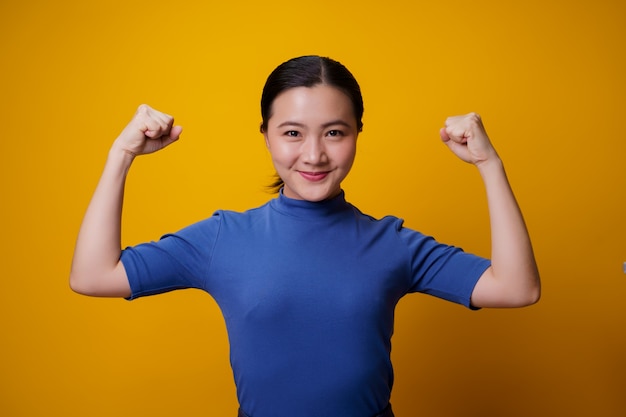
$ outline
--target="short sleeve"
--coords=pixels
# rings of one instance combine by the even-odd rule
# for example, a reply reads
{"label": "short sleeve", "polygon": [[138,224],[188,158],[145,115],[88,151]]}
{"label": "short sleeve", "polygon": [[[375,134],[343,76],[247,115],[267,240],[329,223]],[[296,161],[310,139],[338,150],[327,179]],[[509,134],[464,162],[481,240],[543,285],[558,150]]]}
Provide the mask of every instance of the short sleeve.
{"label": "short sleeve", "polygon": [[191,288],[205,289],[205,285],[207,272],[211,262],[213,249],[220,229],[221,217],[218,211],[212,217],[187,227],[178,232],[162,236],[160,240],[125,248],[122,252],[120,260],[123,264],[127,274],[131,290],[131,295],[129,299],[158,294],[178,289]]}
{"label": "short sleeve", "polygon": [[402,227],[398,230],[400,236],[407,246],[409,253],[411,280],[411,286],[408,292],[418,292],[427,294],[472,308],[470,301],[476,283],[491,263],[488,259],[464,252],[461,248],[439,243],[433,238],[407,228]]}

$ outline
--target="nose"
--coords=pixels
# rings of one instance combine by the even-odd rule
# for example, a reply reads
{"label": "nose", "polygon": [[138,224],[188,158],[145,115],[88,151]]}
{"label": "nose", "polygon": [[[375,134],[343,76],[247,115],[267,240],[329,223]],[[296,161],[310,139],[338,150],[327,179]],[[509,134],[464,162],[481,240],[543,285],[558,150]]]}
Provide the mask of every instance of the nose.
{"label": "nose", "polygon": [[302,158],[304,162],[309,164],[316,165],[323,164],[327,162],[327,157],[325,145],[322,138],[311,136],[312,137],[307,137],[302,146],[301,153]]}

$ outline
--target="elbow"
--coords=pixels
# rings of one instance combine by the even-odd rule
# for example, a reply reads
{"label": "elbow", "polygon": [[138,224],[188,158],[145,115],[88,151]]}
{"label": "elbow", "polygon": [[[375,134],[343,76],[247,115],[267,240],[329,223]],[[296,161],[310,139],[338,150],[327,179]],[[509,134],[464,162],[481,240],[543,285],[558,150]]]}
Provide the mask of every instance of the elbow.
{"label": "elbow", "polygon": [[493,302],[489,303],[485,303],[484,307],[501,308],[518,308],[527,307],[537,303],[539,300],[541,295],[539,290],[526,290],[526,291],[515,293],[517,294],[511,294],[507,296],[503,296],[497,300]]}
{"label": "elbow", "polygon": [[539,281],[539,277],[537,277],[537,283],[532,295],[531,302],[527,305],[530,305],[535,304],[539,302],[541,298],[541,286]]}
{"label": "elbow", "polygon": [[535,288],[528,292],[528,293],[525,297],[522,304],[518,307],[524,307],[533,305],[537,303],[538,303],[541,297],[541,290],[539,286],[536,287],[538,288]]}
{"label": "elbow", "polygon": [[541,297],[541,280],[538,272],[536,267],[532,279],[533,285],[529,289],[527,295],[527,302],[525,306],[529,306],[538,303]]}
{"label": "elbow", "polygon": [[541,295],[541,287],[538,275],[536,276],[534,284],[528,288],[518,294],[518,296],[513,298],[511,307],[525,307],[533,305],[539,302]]}
{"label": "elbow", "polygon": [[539,273],[536,267],[529,271],[524,275],[515,280],[518,284],[510,289],[509,293],[511,297],[509,301],[510,303],[509,307],[526,307],[538,303],[541,297],[541,282]]}
{"label": "elbow", "polygon": [[69,279],[69,286],[72,291],[78,294],[85,295],[91,295],[89,289],[88,285],[86,285],[85,280],[80,278],[82,277],[73,271],[71,271]]}
{"label": "elbow", "polygon": [[69,286],[72,291],[78,294],[88,296],[98,296],[97,285],[97,279],[94,279],[93,275],[84,272],[79,273],[73,269],[70,273],[69,282]]}

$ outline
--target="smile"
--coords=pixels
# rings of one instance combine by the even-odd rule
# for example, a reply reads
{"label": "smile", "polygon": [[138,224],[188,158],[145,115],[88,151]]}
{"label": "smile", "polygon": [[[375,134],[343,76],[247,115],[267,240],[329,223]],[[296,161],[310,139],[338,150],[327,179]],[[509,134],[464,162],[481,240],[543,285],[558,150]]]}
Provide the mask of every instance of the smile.
{"label": "smile", "polygon": [[328,171],[320,172],[312,172],[298,171],[299,174],[306,180],[315,182],[320,181],[327,177],[329,173]]}

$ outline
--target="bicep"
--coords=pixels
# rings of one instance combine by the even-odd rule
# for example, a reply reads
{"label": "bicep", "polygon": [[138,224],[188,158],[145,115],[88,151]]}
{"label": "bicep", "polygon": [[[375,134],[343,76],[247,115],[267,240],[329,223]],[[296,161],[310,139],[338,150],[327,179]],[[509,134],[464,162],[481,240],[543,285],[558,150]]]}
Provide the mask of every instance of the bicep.
{"label": "bicep", "polygon": [[511,284],[510,280],[503,279],[496,276],[492,266],[486,269],[477,282],[471,296],[471,305],[478,308],[512,308],[525,306],[530,304],[527,300],[523,289]]}
{"label": "bicep", "polygon": [[128,298],[131,294],[131,289],[125,268],[120,260],[112,270],[91,279],[76,283],[72,283],[71,288],[76,292],[83,295],[98,297],[115,297]]}

